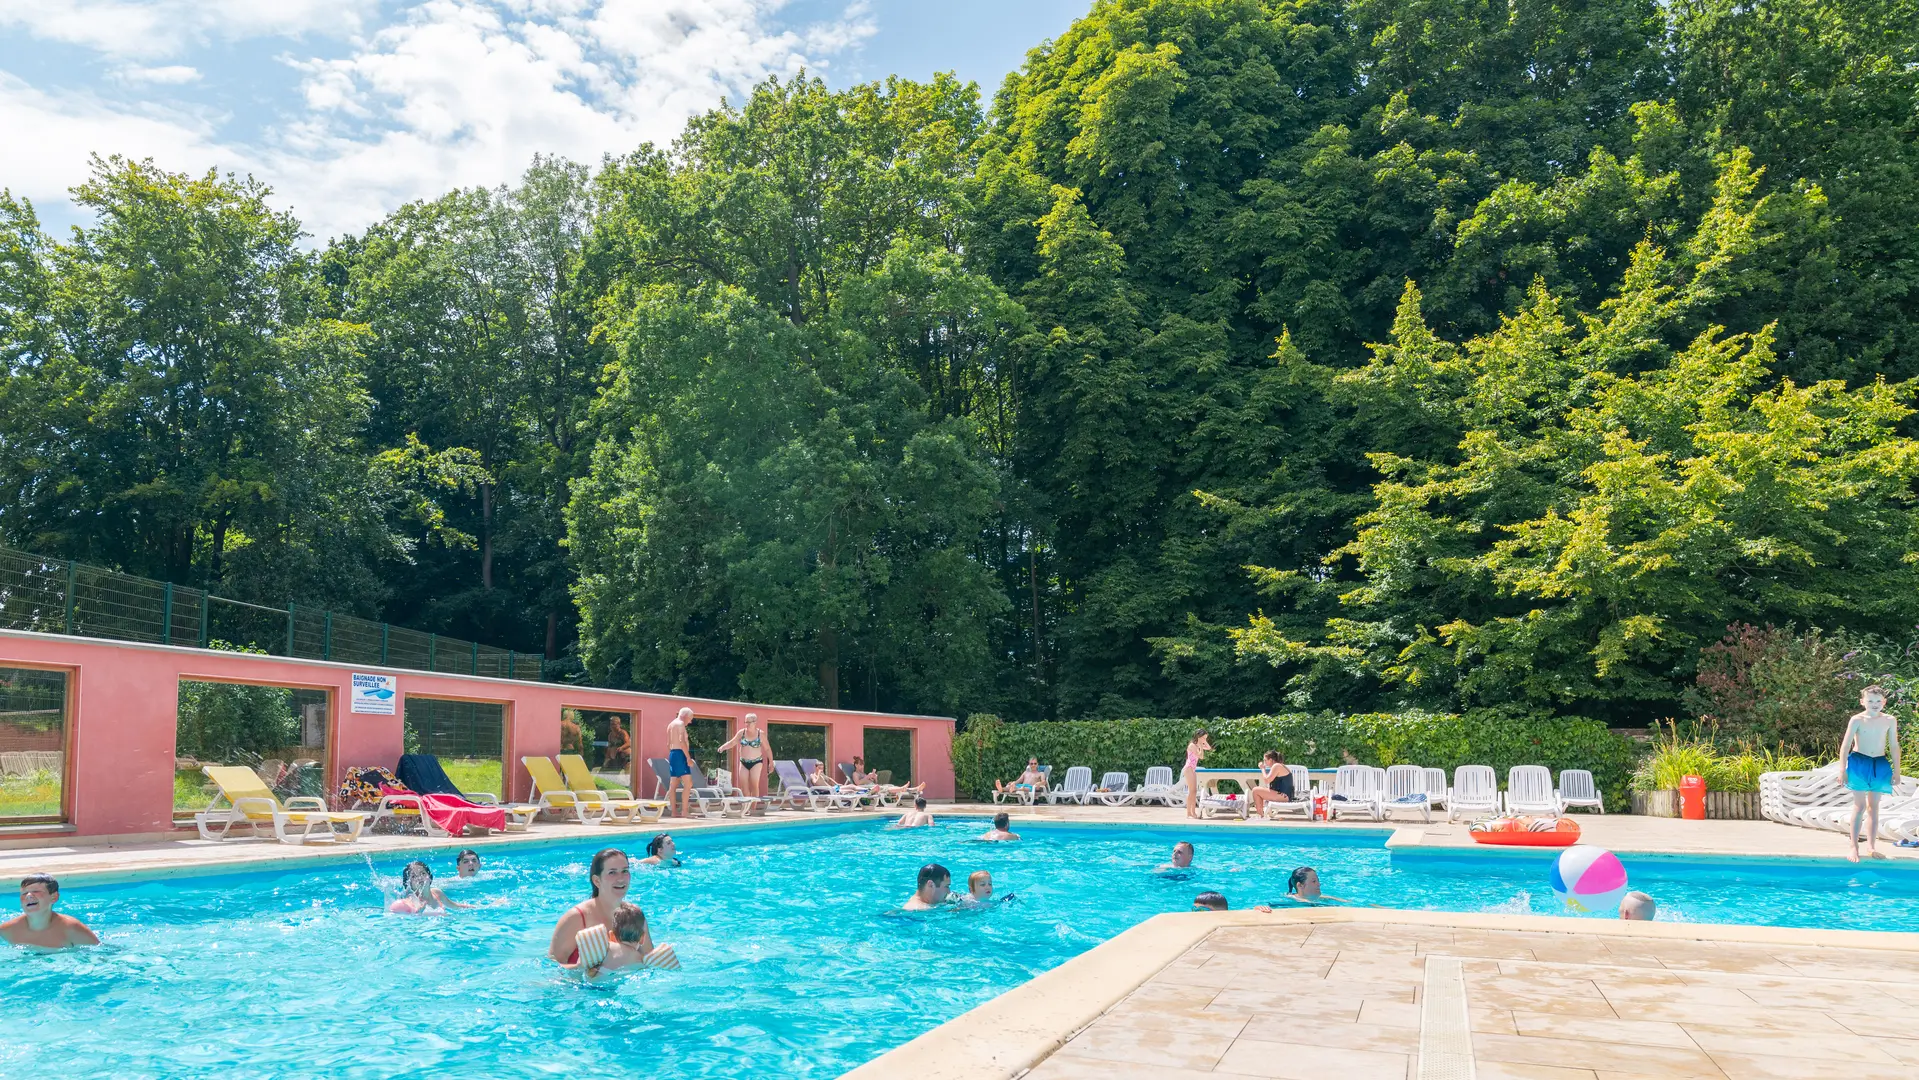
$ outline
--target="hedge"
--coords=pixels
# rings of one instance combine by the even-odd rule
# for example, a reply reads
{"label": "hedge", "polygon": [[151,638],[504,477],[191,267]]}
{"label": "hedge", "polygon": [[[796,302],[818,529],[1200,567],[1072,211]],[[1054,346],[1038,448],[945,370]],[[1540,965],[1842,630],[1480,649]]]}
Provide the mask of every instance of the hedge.
{"label": "hedge", "polygon": [[1491,765],[1502,780],[1513,765],[1538,764],[1553,769],[1590,769],[1610,808],[1628,805],[1628,783],[1636,760],[1633,744],[1598,721],[1579,717],[1520,717],[1508,713],[1446,714],[1406,712],[1390,714],[1284,714],[1208,720],[1155,718],[1007,723],[994,716],[975,714],[951,745],[958,791],[976,800],[990,797],[993,781],[1014,779],[1031,756],[1053,766],[1056,784],[1071,765],[1089,766],[1096,779],[1106,771],[1126,771],[1137,786],[1149,766],[1170,766],[1178,773],[1190,737],[1201,727],[1208,729],[1214,750],[1203,764],[1225,767],[1254,767],[1266,750],[1279,750],[1286,761],[1317,768],[1344,765],[1347,753],[1359,762],[1382,767],[1405,763],[1453,770],[1463,764]]}

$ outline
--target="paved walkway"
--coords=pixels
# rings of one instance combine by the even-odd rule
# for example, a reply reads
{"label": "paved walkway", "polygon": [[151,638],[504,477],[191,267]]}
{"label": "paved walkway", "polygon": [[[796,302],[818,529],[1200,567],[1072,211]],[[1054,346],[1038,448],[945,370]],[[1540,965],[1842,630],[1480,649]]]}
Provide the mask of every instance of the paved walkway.
{"label": "paved walkway", "polygon": [[1919,998],[1919,953],[1798,944],[1758,943],[1379,923],[1275,924],[1220,927],[1122,999],[1026,1076],[1028,1080],[1191,1080],[1202,1077],[1308,1080],[1405,1080],[1470,1073],[1420,1071],[1422,1026],[1431,1049],[1444,1032],[1443,990],[1428,1008],[1429,965],[1455,957],[1463,976],[1470,1047],[1479,1080],[1622,1080],[1639,1077],[1790,1078],[1841,1076],[1863,1080],[1910,1078],[1919,1062],[1919,1034],[1910,1022]]}

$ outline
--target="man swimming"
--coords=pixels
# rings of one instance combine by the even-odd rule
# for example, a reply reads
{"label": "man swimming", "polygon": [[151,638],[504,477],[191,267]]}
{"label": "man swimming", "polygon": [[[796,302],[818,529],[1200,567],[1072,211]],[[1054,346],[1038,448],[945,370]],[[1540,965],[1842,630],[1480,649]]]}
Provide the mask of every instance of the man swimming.
{"label": "man swimming", "polygon": [[691,812],[694,802],[694,764],[691,758],[687,726],[693,715],[691,708],[682,707],[668,726],[669,758],[668,815],[673,816],[693,817]]}
{"label": "man swimming", "polygon": [[0,938],[13,945],[47,948],[58,948],[99,944],[99,938],[80,920],[52,910],[60,897],[58,881],[49,875],[37,874],[22,879],[20,887],[20,904],[23,914],[0,924]]}
{"label": "man swimming", "polygon": [[1190,868],[1195,852],[1194,846],[1190,842],[1180,841],[1175,844],[1172,850],[1170,862],[1159,867],[1159,871],[1185,869]]}
{"label": "man swimming", "polygon": [[977,839],[991,842],[1016,841],[1020,839],[1019,835],[1010,831],[1010,816],[1005,812],[998,812],[992,820],[992,828]]}
{"label": "man swimming", "polygon": [[891,828],[912,828],[930,826],[935,824],[934,817],[926,810],[927,804],[925,798],[922,796],[915,799],[914,808],[904,813]]}
{"label": "man swimming", "polygon": [[477,876],[480,870],[480,858],[477,852],[471,849],[461,851],[456,857],[456,877],[461,878],[471,878]]}
{"label": "man swimming", "polygon": [[903,911],[921,911],[934,909],[944,902],[950,893],[951,874],[946,867],[936,863],[928,863],[918,873],[916,893],[903,905]]}
{"label": "man swimming", "polygon": [[660,833],[651,838],[647,845],[647,856],[638,862],[642,865],[647,865],[663,867],[680,867],[681,863],[676,853],[676,844],[669,833]]}

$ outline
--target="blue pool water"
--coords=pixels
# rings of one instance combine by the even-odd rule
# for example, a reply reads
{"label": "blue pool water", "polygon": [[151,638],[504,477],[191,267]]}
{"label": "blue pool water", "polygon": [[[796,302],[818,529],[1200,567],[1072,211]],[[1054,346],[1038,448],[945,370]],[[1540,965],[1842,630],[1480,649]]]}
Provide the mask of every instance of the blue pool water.
{"label": "blue pool water", "polygon": [[[1216,888],[1239,907],[1279,897],[1293,866],[1318,866],[1328,893],[1390,907],[1547,914],[1554,901],[1544,882],[1548,856],[1388,854],[1384,833],[1270,828],[1202,831],[1196,868],[1179,875],[1156,874],[1179,830],[1158,827],[1030,826],[1020,844],[976,844],[977,820],[897,833],[851,821],[683,836],[684,869],[637,871],[631,897],[647,910],[656,940],[674,944],[686,969],[633,976],[610,987],[584,987],[562,977],[542,955],[556,917],[585,895],[587,846],[493,850],[482,880],[451,882],[451,851],[429,857],[451,897],[506,905],[431,918],[384,915],[381,881],[363,864],[67,889],[62,906],[99,929],[107,946],[58,954],[0,951],[0,1076],[131,1077],[622,1077],[831,1078],[1161,912],[1187,910],[1194,894]],[[1919,931],[1919,874],[1902,867],[1629,858],[1633,883],[1658,897],[1664,919]],[[910,893],[916,868],[932,859],[963,875],[982,868],[1018,900],[985,911],[890,915]],[[396,877],[403,859],[377,862],[381,877]],[[643,835],[617,838],[636,851]]]}

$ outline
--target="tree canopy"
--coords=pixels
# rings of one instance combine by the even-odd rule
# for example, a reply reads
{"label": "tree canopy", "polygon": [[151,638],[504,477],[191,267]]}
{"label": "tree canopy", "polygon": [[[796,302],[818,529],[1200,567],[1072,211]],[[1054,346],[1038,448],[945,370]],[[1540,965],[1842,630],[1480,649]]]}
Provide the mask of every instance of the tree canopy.
{"label": "tree canopy", "polygon": [[1058,39],[1039,43],[989,100],[949,76],[834,88],[801,72],[691,119],[671,146],[613,147],[598,169],[539,158],[512,187],[452,191],[315,247],[258,182],[104,157],[75,197],[96,219],[61,241],[46,235],[26,201],[0,196],[0,542],[275,602],[321,603],[548,655],[554,676],[762,700],[1035,718],[1417,707],[1578,713],[1633,723],[1674,710],[1700,656],[1733,622],[1884,635],[1919,620],[1913,385],[1919,362],[1919,15],[1914,0],[1587,0],[1101,0]]}

